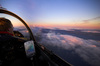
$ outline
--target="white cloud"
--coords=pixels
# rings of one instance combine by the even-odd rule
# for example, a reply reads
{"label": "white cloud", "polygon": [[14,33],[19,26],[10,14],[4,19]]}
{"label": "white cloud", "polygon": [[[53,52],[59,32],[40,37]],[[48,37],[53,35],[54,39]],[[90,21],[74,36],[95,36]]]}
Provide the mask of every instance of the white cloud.
{"label": "white cloud", "polygon": [[53,33],[46,33],[48,34],[43,34],[42,36],[41,43],[46,44],[53,46],[54,46],[68,50],[73,50],[81,57],[87,62],[92,65],[95,66],[100,65],[100,61],[99,63],[100,59],[100,42],[99,42],[92,40],[87,40],[80,38],[68,35],[60,35]]}

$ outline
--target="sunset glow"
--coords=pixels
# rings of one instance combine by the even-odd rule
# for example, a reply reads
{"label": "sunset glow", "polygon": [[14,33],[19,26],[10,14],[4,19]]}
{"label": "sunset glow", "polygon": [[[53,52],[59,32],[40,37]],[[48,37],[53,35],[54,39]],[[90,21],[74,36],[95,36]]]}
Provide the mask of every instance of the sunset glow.
{"label": "sunset glow", "polygon": [[[37,0],[39,1],[35,0],[15,0],[17,1],[12,0],[6,1],[8,0],[0,0],[0,4],[5,8],[10,11],[13,12],[18,15],[22,18],[30,25],[40,27],[55,27],[60,28],[58,27],[63,28],[75,28],[92,29],[100,29],[100,5],[99,1],[91,0],[93,1],[87,0],[86,1],[82,0],[77,1],[71,0]],[[9,18],[10,18],[10,19],[13,23],[14,26],[22,26],[22,24],[18,21],[12,18],[13,17],[3,16]],[[24,1],[24,5],[23,3]]]}
{"label": "sunset glow", "polygon": [[84,24],[86,23],[80,23],[72,24],[74,23],[70,24],[70,21],[68,25],[68,23],[62,24],[48,24],[40,23],[42,24],[38,23],[40,24],[36,23],[38,24],[33,24],[33,26],[42,27],[55,27],[66,28],[64,27],[68,28],[66,27],[74,28],[78,28],[91,29],[100,29],[100,24],[98,24],[95,22]]}

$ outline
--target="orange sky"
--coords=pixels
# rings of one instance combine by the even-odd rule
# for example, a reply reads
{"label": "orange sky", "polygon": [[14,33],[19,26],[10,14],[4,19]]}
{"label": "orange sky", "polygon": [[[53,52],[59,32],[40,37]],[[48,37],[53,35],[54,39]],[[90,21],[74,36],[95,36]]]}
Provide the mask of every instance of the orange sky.
{"label": "orange sky", "polygon": [[91,29],[100,29],[100,23],[98,22],[90,22],[86,23],[82,22],[83,23],[79,22],[76,22],[78,23],[73,23],[69,24],[71,23],[67,24],[69,23],[63,24],[48,24],[44,23],[46,24],[40,23],[42,24],[38,23],[32,25],[34,26],[43,27],[61,27],[59,28],[67,27],[78,28]]}
{"label": "orange sky", "polygon": [[[67,28],[65,27],[70,28],[78,28],[91,29],[100,29],[100,19],[98,19],[94,20],[83,21],[69,22],[30,22],[32,23],[28,22],[27,22],[29,25],[41,27],[50,27],[53,28],[51,27],[63,28]],[[6,17],[8,17],[8,19],[10,19],[14,26],[15,27],[19,26],[23,26],[23,25],[20,21],[16,19],[11,17],[10,15],[9,18],[7,14]]]}

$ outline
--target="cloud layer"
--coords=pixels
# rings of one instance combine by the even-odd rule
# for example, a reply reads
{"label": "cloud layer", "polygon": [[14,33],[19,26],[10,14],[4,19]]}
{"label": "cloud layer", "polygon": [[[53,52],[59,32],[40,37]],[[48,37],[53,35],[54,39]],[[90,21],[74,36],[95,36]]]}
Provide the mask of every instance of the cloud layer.
{"label": "cloud layer", "polygon": [[66,35],[56,34],[51,32],[49,33],[42,34],[41,38],[42,36],[42,38],[40,42],[41,43],[45,45],[49,45],[57,47],[62,48],[66,50],[74,50],[75,54],[76,53],[87,62],[91,65],[96,66],[100,65],[99,60],[100,62],[100,42],[98,41],[90,40],[86,40],[76,37],[68,35]]}
{"label": "cloud layer", "polygon": [[[71,61],[73,61],[76,65],[77,66],[86,66],[86,65],[88,66],[87,63],[91,65],[89,66],[100,66],[100,41],[92,40],[92,38],[88,40],[76,37],[76,36],[67,35],[66,33],[65,35],[58,33],[54,33],[56,32],[51,31],[44,33],[42,32],[41,28],[35,27],[36,28],[32,29],[33,34],[34,32],[35,37],[37,40],[39,42],[45,46],[49,49],[51,50],[58,55],[62,55],[62,57],[64,60],[67,56],[68,61],[70,58],[68,59],[69,54],[71,58],[70,62]],[[87,64],[83,64],[79,65],[79,63],[86,63]],[[82,61],[80,61],[80,60],[82,57]],[[78,55],[76,57],[75,55],[75,54]],[[81,58],[79,58],[78,57],[78,56],[81,57]],[[73,58],[75,57],[77,58]],[[84,61],[86,61],[84,62],[83,61]]]}

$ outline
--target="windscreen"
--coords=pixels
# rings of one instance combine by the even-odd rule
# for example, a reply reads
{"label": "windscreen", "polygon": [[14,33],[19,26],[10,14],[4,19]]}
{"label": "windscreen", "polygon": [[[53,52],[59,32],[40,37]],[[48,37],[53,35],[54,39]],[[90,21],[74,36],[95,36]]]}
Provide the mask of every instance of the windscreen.
{"label": "windscreen", "polygon": [[[0,4],[7,9],[17,14],[21,17],[26,21],[27,21],[30,26],[33,33],[37,42],[43,45],[48,49],[56,54],[74,66],[100,66],[100,0],[0,0]],[[14,29],[20,30],[21,28],[22,32],[26,33],[27,31],[24,32],[23,27],[19,27]]]}
{"label": "windscreen", "polygon": [[2,18],[5,18],[10,20],[13,26],[13,28],[14,36],[25,40],[29,40],[30,38],[29,32],[22,22],[15,18],[15,17],[8,15],[4,14],[0,14],[1,19]]}

